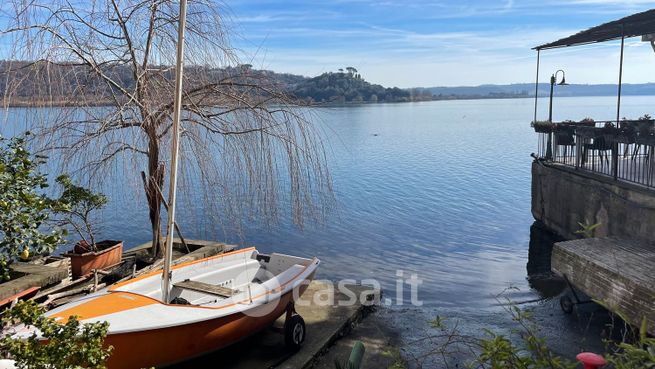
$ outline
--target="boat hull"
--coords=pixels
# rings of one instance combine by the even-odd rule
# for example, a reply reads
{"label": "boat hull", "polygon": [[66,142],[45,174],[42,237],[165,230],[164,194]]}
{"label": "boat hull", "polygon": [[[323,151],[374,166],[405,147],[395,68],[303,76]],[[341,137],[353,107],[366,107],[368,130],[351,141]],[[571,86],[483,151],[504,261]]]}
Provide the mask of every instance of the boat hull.
{"label": "boat hull", "polygon": [[[189,324],[145,331],[114,334],[109,334],[105,340],[105,344],[113,346],[114,350],[107,364],[108,369],[134,369],[166,366],[187,360],[228,346],[239,341],[272,325],[275,320],[285,313],[288,305],[293,300],[294,292],[289,291],[278,299],[256,307],[243,313],[238,313],[210,320]],[[302,283],[296,296],[302,295],[307,287],[307,283]]]}

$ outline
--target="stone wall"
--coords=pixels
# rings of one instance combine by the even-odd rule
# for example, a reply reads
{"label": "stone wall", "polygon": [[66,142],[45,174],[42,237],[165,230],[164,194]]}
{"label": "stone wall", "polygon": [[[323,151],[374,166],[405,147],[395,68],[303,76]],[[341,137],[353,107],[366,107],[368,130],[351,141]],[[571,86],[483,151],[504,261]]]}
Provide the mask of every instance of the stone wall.
{"label": "stone wall", "polygon": [[613,180],[612,178],[573,169],[565,166],[534,161],[532,165],[532,213],[535,219],[542,222],[553,231],[568,239],[581,238],[575,232],[582,227],[577,223],[590,224],[601,223],[595,231],[594,237],[617,236],[652,241],[655,236],[655,189],[648,189],[640,186]]}

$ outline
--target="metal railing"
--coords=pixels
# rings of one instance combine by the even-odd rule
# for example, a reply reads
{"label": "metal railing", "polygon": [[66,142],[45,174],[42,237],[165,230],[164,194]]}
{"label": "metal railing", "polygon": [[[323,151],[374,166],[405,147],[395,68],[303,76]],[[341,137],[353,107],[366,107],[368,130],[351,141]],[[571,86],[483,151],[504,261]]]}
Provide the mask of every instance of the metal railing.
{"label": "metal railing", "polygon": [[577,170],[600,174],[618,180],[655,188],[655,120],[623,120],[616,127],[616,122],[605,121],[580,123],[566,122],[548,124],[544,123],[539,127],[534,127],[538,134],[537,154],[540,159],[571,167]]}

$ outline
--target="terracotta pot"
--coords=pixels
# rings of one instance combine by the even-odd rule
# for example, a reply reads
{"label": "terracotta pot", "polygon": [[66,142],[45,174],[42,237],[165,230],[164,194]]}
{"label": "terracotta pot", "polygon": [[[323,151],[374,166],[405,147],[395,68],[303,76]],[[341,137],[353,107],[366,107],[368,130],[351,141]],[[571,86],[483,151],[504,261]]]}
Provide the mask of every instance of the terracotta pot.
{"label": "terracotta pot", "polygon": [[122,260],[123,241],[104,240],[95,244],[99,251],[95,252],[76,253],[72,251],[62,255],[71,259],[71,266],[73,277],[78,278],[92,273],[94,269],[102,269],[119,264]]}

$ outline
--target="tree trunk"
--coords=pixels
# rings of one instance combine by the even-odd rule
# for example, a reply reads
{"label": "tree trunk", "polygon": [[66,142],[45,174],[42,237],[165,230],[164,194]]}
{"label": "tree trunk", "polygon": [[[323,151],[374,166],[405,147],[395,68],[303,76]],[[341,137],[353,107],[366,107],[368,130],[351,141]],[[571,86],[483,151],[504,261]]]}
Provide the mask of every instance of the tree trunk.
{"label": "tree trunk", "polygon": [[146,194],[149,210],[149,214],[152,230],[152,257],[157,260],[163,256],[163,251],[161,243],[161,207],[162,201],[159,192],[163,184],[165,170],[163,164],[159,162],[159,140],[155,132],[147,132],[149,140],[148,178],[146,184]]}

